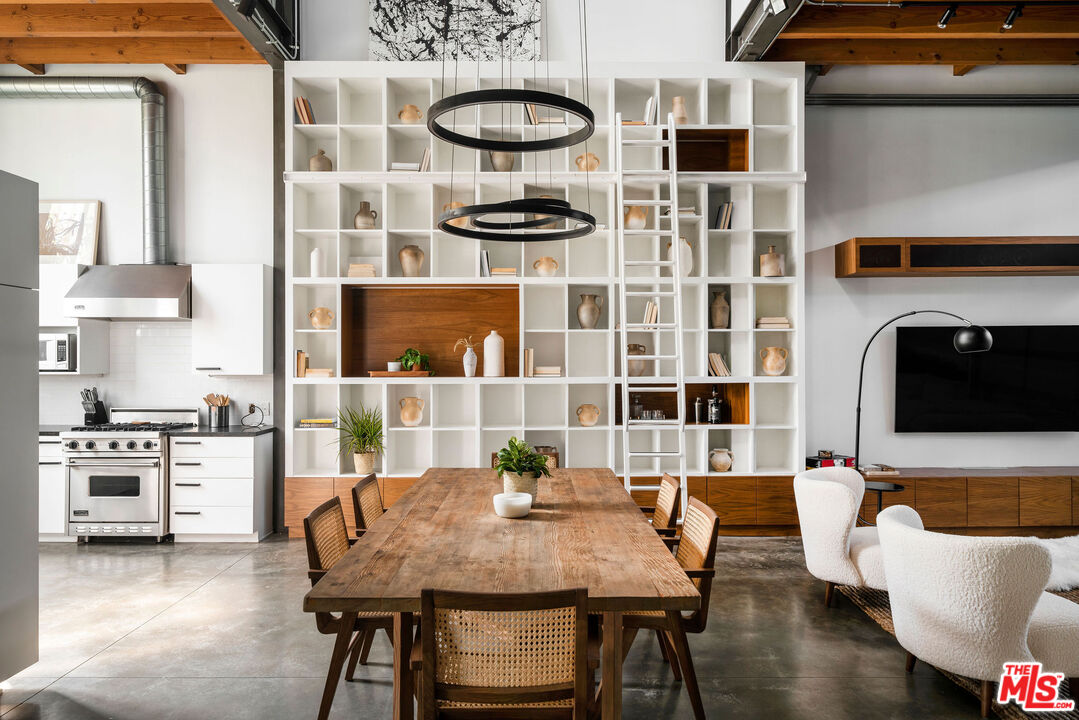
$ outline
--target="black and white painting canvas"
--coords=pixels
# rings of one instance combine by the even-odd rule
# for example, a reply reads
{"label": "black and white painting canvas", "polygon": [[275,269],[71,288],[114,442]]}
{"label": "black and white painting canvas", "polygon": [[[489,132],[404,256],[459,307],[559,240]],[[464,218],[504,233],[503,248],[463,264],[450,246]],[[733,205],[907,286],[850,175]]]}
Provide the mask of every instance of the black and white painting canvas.
{"label": "black and white painting canvas", "polygon": [[441,60],[445,51],[446,59],[475,60],[497,60],[501,58],[517,60],[538,60],[541,0],[371,0],[369,53],[372,59],[394,61]]}

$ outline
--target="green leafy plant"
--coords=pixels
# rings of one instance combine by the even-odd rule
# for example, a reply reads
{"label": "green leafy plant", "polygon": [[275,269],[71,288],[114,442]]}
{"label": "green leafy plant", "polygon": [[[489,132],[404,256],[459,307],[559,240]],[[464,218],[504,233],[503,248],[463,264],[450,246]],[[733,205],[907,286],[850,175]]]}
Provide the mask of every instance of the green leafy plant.
{"label": "green leafy plant", "polygon": [[382,453],[384,449],[383,419],[380,409],[376,407],[368,409],[361,405],[358,410],[351,408],[339,409],[339,421],[338,432],[339,456],[349,454]]}
{"label": "green leafy plant", "polygon": [[399,357],[394,361],[402,363],[402,367],[406,370],[429,370],[429,355],[421,352],[413,348],[409,348]]}
{"label": "green leafy plant", "polygon": [[535,453],[527,443],[520,441],[515,437],[511,437],[506,447],[498,451],[496,469],[500,479],[506,471],[522,476],[526,474],[550,477],[550,472],[547,467],[547,456]]}

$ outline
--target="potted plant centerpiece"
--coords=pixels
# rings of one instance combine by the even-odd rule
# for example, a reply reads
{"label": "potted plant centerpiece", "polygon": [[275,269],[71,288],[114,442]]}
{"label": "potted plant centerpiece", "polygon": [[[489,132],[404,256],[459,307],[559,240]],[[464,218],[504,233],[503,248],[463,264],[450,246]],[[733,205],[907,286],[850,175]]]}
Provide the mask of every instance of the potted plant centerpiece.
{"label": "potted plant centerpiece", "polygon": [[547,467],[547,457],[534,452],[528,444],[511,436],[506,447],[498,452],[495,468],[503,483],[505,493],[522,492],[530,494],[534,505],[538,488],[538,478],[542,475],[546,477],[552,476]]}
{"label": "potted plant centerpiece", "polygon": [[383,419],[380,409],[376,407],[368,409],[361,405],[358,410],[347,408],[339,411],[339,455],[352,454],[356,473],[360,475],[367,475],[373,472],[377,455],[384,451]]}

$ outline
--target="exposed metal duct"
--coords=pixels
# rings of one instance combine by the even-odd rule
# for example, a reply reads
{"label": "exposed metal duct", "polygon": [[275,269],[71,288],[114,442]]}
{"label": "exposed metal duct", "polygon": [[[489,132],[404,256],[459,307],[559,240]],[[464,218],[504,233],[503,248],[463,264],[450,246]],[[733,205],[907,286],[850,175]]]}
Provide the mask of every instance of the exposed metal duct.
{"label": "exposed metal duct", "polygon": [[141,100],[143,227],[143,264],[168,264],[168,223],[166,101],[163,94],[155,83],[144,77],[0,77],[0,99],[137,99]]}
{"label": "exposed metal duct", "polygon": [[1069,107],[1079,106],[1079,95],[1073,94],[896,94],[863,94],[842,93],[838,94],[807,94],[805,98],[805,106],[875,106],[898,107]]}

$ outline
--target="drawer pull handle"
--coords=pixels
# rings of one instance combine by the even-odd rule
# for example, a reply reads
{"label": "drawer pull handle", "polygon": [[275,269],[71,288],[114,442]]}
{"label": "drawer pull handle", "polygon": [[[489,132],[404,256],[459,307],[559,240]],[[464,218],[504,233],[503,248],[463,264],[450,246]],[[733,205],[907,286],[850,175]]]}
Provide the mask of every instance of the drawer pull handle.
{"label": "drawer pull handle", "polygon": [[202,462],[175,462],[174,464],[178,466],[200,466]]}
{"label": "drawer pull handle", "polygon": [[173,511],[177,515],[199,515],[202,513],[199,511]]}
{"label": "drawer pull handle", "polygon": [[174,484],[178,487],[198,487],[202,486],[202,483],[186,483],[178,482]]}
{"label": "drawer pull handle", "polygon": [[60,440],[39,440],[39,444],[42,445],[49,445],[54,444],[58,445],[62,443],[61,442]]}
{"label": "drawer pull handle", "polygon": [[174,444],[181,445],[201,445],[201,441],[186,441],[176,440]]}
{"label": "drawer pull handle", "polygon": [[195,370],[198,371],[208,371],[215,370],[219,371],[223,368],[219,367],[215,366],[216,367],[196,367]]}
{"label": "drawer pull handle", "polygon": [[39,466],[48,465],[61,465],[63,461],[39,461]]}

